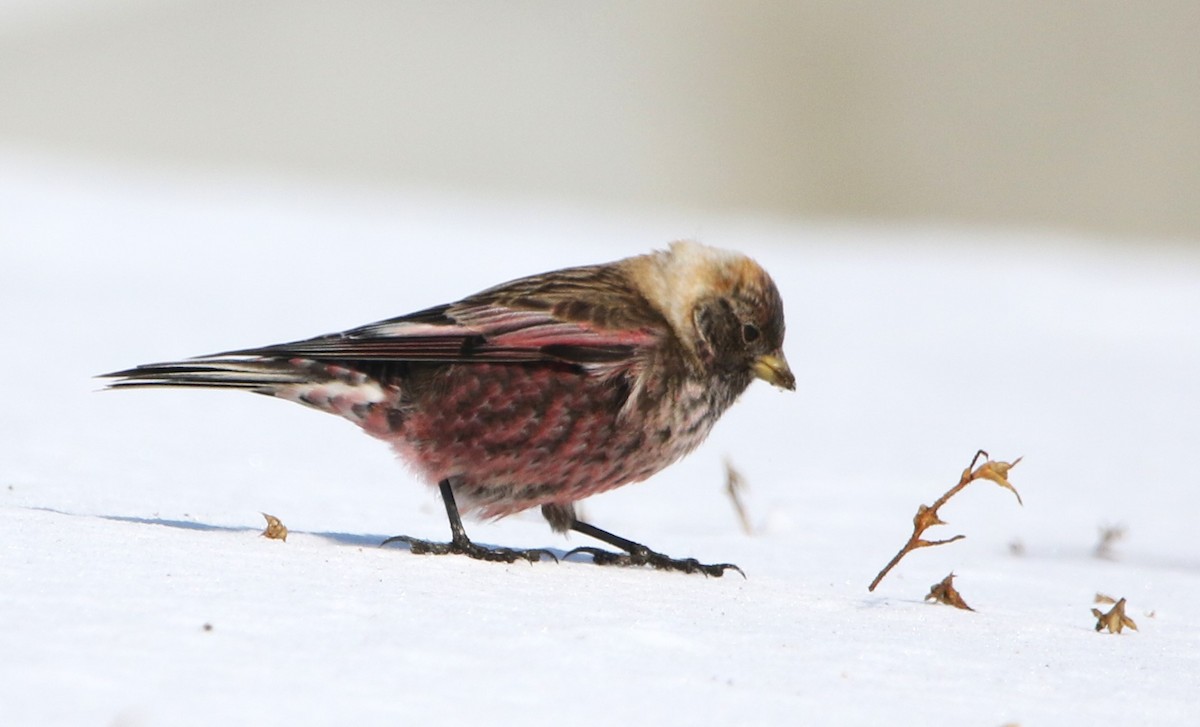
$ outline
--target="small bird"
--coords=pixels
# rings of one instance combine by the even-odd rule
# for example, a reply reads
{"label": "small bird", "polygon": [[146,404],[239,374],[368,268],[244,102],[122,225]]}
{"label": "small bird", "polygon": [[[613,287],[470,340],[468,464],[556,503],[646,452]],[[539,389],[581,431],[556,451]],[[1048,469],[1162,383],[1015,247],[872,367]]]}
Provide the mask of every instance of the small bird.
{"label": "small bird", "polygon": [[577,519],[574,503],[589,496],[650,477],[700,445],[716,421],[756,377],[794,391],[794,377],[783,354],[784,320],[781,296],[769,275],[748,256],[682,240],[667,249],[609,263],[564,269],[507,282],[449,304],[316,338],[147,365],[102,375],[113,389],[141,387],[192,387],[238,389],[288,400],[348,419],[376,438],[384,440],[429,483],[438,485],[451,526],[451,541],[440,544],[397,535],[415,553],[457,553],[492,561],[537,560],[550,552],[480,546],[466,536],[459,510],[495,519],[537,506],[555,532],[579,531],[621,550],[620,554],[589,547],[575,548],[600,564],[638,565],[718,576],[737,566],[672,558]]}

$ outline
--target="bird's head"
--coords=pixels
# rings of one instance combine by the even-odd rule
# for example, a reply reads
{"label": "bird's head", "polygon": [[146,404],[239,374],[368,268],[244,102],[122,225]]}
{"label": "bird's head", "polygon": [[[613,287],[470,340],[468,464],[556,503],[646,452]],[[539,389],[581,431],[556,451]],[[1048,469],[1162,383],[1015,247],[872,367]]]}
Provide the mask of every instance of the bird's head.
{"label": "bird's head", "polygon": [[688,241],[674,242],[669,250],[642,258],[648,263],[637,276],[648,298],[662,310],[682,344],[706,367],[723,374],[751,374],[783,389],[794,390],[795,381],[782,350],[785,328],[782,301],[774,282],[762,267],[746,256]]}

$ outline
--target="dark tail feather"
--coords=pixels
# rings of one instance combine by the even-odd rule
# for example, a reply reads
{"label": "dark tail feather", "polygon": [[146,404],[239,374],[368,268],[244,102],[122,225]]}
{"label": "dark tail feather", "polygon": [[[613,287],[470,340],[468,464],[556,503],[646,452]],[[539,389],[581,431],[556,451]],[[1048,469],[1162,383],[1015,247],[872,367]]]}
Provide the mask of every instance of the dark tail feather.
{"label": "dark tail feather", "polygon": [[241,389],[264,394],[274,394],[281,386],[313,382],[313,373],[286,360],[259,359],[213,358],[151,364],[101,375],[97,378],[113,379],[106,387],[110,389],[160,387],[192,387]]}

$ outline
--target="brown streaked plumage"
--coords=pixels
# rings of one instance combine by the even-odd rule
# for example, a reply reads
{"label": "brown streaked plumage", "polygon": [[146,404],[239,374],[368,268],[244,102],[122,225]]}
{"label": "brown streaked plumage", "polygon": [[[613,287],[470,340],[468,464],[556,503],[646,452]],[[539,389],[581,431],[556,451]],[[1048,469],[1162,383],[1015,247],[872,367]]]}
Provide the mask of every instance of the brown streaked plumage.
{"label": "brown streaked plumage", "polygon": [[767,273],[748,257],[690,242],[676,242],[670,249],[605,264],[566,269],[511,281],[447,305],[317,338],[140,367],[108,374],[112,388],[179,386],[240,389],[282,398],[342,416],[389,444],[429,482],[440,486],[453,532],[450,544],[435,544],[400,536],[416,552],[456,552],[491,560],[536,559],[542,552],[483,548],[468,541],[459,518],[459,507],[486,517],[500,517],[538,505],[555,531],[580,531],[627,551],[622,555],[581,547],[599,563],[639,564],[719,575],[732,565],[672,559],[576,519],[572,503],[588,496],[649,477],[700,445],[717,419],[756,377],[790,390],[795,382],[782,352],[784,321],[781,297]]}

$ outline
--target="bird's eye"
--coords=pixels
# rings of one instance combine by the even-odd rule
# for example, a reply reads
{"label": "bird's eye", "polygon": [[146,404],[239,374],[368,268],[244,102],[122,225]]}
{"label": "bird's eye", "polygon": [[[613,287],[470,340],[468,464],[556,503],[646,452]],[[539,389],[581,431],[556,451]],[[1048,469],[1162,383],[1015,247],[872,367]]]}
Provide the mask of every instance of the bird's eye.
{"label": "bird's eye", "polygon": [[760,339],[761,333],[758,327],[749,323],[745,323],[742,328],[742,335],[745,343],[752,343]]}

